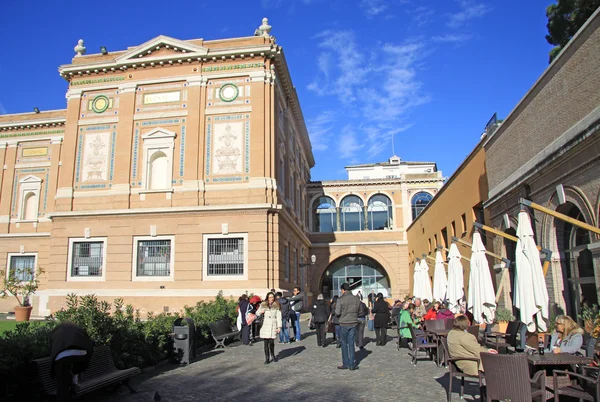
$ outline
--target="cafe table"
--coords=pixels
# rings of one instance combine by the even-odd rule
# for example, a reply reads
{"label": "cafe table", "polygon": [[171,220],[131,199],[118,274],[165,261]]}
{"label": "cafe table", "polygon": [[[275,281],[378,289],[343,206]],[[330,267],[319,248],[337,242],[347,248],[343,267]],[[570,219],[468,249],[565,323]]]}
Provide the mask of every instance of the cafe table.
{"label": "cafe table", "polygon": [[[555,354],[551,353],[547,353],[543,355],[536,354],[528,356],[528,361],[531,367],[532,373],[553,366],[561,366],[584,365],[591,363],[594,359],[586,357],[564,353]],[[571,382],[569,378],[560,376],[558,379],[558,384],[559,388],[569,386]],[[548,388],[554,388],[553,377],[551,376],[546,378],[546,384]]]}
{"label": "cafe table", "polygon": [[556,366],[565,365],[588,364],[594,360],[591,358],[564,353],[555,354],[553,353],[547,353],[543,355],[536,354],[528,356],[528,360],[529,364],[535,368],[539,366]]}
{"label": "cafe table", "polygon": [[432,336],[436,343],[436,362],[439,367],[443,359],[442,348],[440,347],[441,339],[447,337],[451,329],[430,329],[425,331],[428,335]]}

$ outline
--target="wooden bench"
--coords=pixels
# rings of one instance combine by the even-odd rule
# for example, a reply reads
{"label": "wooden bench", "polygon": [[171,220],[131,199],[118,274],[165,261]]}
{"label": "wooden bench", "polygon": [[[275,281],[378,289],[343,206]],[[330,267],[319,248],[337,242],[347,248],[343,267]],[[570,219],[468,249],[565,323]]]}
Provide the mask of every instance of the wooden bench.
{"label": "wooden bench", "polygon": [[[124,370],[120,370],[115,367],[109,346],[100,346],[95,348],[88,369],[80,374],[79,385],[75,394],[76,397],[105,387],[114,384],[125,384],[133,394],[135,392],[128,382],[131,377],[140,373],[141,371],[138,367],[134,367]],[[45,358],[37,359],[33,361],[36,367],[42,390],[44,394],[54,396],[57,392],[57,384],[50,374],[51,361],[49,356]]]}
{"label": "wooden bench", "polygon": [[240,335],[240,331],[237,330],[237,328],[234,329],[229,318],[224,318],[226,319],[219,320],[214,323],[210,323],[209,326],[212,336],[216,343],[215,349],[219,347],[225,348],[224,342],[229,338],[234,338]]}

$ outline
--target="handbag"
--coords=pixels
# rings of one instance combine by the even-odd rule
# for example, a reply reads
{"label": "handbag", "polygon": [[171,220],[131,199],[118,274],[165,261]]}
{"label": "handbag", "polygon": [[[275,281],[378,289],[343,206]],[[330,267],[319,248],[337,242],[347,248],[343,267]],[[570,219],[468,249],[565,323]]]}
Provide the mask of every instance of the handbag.
{"label": "handbag", "polygon": [[309,329],[311,330],[315,330],[315,325],[313,321],[313,317],[311,316],[309,320]]}
{"label": "handbag", "polygon": [[246,316],[246,321],[247,325],[251,325],[256,319],[256,315],[253,313],[247,313]]}
{"label": "handbag", "polygon": [[327,333],[335,333],[335,326],[333,322],[332,321],[328,321],[327,324]]}

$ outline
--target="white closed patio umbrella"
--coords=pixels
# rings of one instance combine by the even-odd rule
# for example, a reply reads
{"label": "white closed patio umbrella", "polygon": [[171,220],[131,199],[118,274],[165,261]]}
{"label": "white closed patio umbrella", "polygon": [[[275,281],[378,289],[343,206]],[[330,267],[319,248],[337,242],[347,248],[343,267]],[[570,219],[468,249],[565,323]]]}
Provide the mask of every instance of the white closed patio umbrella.
{"label": "white closed patio umbrella", "polygon": [[429,267],[425,259],[422,259],[420,263],[421,267],[420,274],[420,279],[422,286],[421,295],[417,296],[422,300],[426,299],[430,301],[433,299],[431,283],[429,275]]}
{"label": "white closed patio umbrella", "polygon": [[517,241],[515,264],[516,264],[515,277],[515,307],[519,309],[521,321],[526,324],[529,332],[536,332],[536,324],[539,331],[544,332],[548,329],[544,319],[548,319],[549,315],[549,299],[542,267],[539,251],[536,246],[530,219],[527,211],[521,211],[518,216]]}
{"label": "white closed patio umbrella", "polygon": [[452,243],[449,250],[448,275],[447,297],[448,307],[455,315],[460,311],[461,303],[464,298],[464,279],[463,268],[461,262],[461,256],[456,244]]}
{"label": "white closed patio umbrella", "polygon": [[447,287],[448,282],[445,269],[442,254],[439,250],[436,253],[436,259],[434,273],[433,295],[433,299],[437,301],[442,302],[446,299]]}
{"label": "white closed patio umbrella", "polygon": [[471,311],[476,322],[489,324],[493,323],[495,315],[496,307],[495,293],[487,259],[485,255],[486,250],[479,233],[473,234],[472,254],[470,264],[470,270],[468,300],[468,310]]}

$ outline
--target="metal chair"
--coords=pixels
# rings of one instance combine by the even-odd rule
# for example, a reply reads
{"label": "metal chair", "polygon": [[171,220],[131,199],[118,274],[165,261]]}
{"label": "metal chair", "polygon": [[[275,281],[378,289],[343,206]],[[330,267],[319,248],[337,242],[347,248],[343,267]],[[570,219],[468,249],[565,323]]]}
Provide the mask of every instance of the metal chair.
{"label": "metal chair", "polygon": [[429,356],[433,361],[433,356],[431,350],[436,348],[436,345],[432,343],[423,343],[423,340],[427,340],[425,335],[417,336],[413,327],[409,326],[410,331],[412,339],[412,348],[411,353],[412,363],[415,367],[417,363],[418,351],[422,350],[429,354]]}
{"label": "metal chair", "polygon": [[546,378],[545,371],[538,371],[531,380],[528,361],[526,354],[503,355],[487,353],[480,353],[485,373],[480,374],[480,378],[485,378],[485,387],[486,401],[491,402],[494,400],[531,401],[535,400],[540,401],[545,401],[555,396],[550,392],[546,390]]}
{"label": "metal chair", "polygon": [[424,321],[425,330],[441,330],[446,329],[445,324],[445,320],[441,319],[437,320],[428,320]]}
{"label": "metal chair", "polygon": [[452,358],[449,353],[447,338],[442,338],[441,341],[445,363],[449,370],[449,383],[447,393],[447,398],[448,402],[451,402],[452,394],[452,386],[454,378],[458,378],[461,380],[460,387],[460,398],[463,399],[465,383],[465,379],[478,381],[481,393],[482,387],[481,379],[477,376],[467,374],[460,370],[456,364],[459,361],[473,361],[479,363],[480,359],[476,358]]}
{"label": "metal chair", "polygon": [[498,351],[500,347],[501,348],[505,348],[512,347],[517,349],[517,334],[519,333],[522,323],[519,321],[510,321],[508,324],[507,329],[505,334],[499,333],[484,333],[484,345],[491,347]]}
{"label": "metal chair", "polygon": [[475,336],[475,337],[479,342],[479,325],[472,325],[467,328],[467,332]]}
{"label": "metal chair", "polygon": [[[591,401],[600,401],[600,369],[597,367],[593,367],[581,367],[582,374],[579,374],[568,371],[557,370],[553,371],[553,377],[555,398],[554,401],[558,402],[561,395],[576,398],[580,400]],[[566,386],[560,384],[562,377],[566,375],[572,382]]]}

